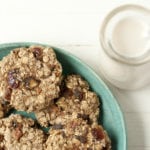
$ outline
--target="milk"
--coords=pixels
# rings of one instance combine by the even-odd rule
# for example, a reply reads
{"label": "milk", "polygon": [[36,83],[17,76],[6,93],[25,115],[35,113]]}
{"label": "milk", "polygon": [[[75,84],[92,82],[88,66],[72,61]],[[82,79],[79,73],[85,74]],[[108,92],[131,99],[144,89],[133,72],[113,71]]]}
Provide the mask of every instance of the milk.
{"label": "milk", "polygon": [[116,51],[120,54],[129,57],[138,57],[142,55],[148,51],[150,47],[149,48],[150,42],[150,35],[148,35],[149,31],[147,30],[150,30],[148,24],[141,19],[140,18],[130,17],[131,16],[124,18],[117,23],[116,24],[113,30],[111,43],[115,51]]}
{"label": "milk", "polygon": [[102,25],[100,35],[101,45],[100,54],[100,58],[99,62],[100,66],[99,68],[100,70],[101,76],[103,76],[105,80],[117,87],[123,89],[137,89],[145,86],[150,83],[150,11],[147,9],[140,6],[134,5],[126,5],[118,8],[114,10],[107,16]]}

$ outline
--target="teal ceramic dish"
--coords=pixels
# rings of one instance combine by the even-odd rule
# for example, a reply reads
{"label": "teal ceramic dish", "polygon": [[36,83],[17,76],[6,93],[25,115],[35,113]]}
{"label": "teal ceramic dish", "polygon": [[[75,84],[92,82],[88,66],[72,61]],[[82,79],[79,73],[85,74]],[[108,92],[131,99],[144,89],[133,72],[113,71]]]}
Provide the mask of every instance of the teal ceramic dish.
{"label": "teal ceramic dish", "polygon": [[[66,74],[70,74],[74,73],[79,74],[83,77],[89,82],[91,89],[97,93],[100,98],[101,96],[101,102],[100,111],[101,109],[100,116],[100,121],[99,119],[100,124],[102,124],[107,131],[112,141],[112,144],[113,150],[125,150],[127,149],[126,140],[126,134],[124,122],[123,118],[122,113],[117,103],[117,102],[108,88],[105,84],[99,77],[99,76],[94,73],[91,68],[90,68],[84,63],[80,60],[71,54],[61,49],[54,47],[53,47],[56,53],[58,59],[61,63],[63,67],[64,71],[63,73]],[[10,43],[8,44],[1,44],[0,47],[0,59],[1,59],[5,56],[13,49],[19,47],[24,47],[32,45],[38,43]],[[24,112],[16,112],[29,117],[35,119],[34,115],[33,113],[29,114],[28,114]],[[43,45],[45,44],[41,44],[39,45]],[[47,46],[49,45],[44,45]]]}

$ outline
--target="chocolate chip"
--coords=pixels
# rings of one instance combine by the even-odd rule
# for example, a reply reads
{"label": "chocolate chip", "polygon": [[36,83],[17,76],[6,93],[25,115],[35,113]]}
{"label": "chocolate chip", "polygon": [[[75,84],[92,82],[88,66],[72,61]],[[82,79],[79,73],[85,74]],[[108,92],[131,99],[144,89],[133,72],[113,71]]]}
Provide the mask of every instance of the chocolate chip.
{"label": "chocolate chip", "polygon": [[55,130],[59,129],[63,129],[64,127],[64,125],[60,124],[54,124],[52,127],[52,129],[56,129]]}
{"label": "chocolate chip", "polygon": [[80,112],[77,116],[78,118],[82,118],[82,119],[87,121],[88,124],[92,124],[92,122],[90,118],[89,119],[89,115],[85,114],[80,114]]}
{"label": "chocolate chip", "polygon": [[0,142],[2,142],[4,138],[4,135],[0,134]]}
{"label": "chocolate chip", "polygon": [[83,92],[82,92],[77,88],[73,90],[73,93],[76,99],[82,100],[83,98]]}
{"label": "chocolate chip", "polygon": [[40,80],[38,80],[32,77],[28,77],[24,79],[24,81],[26,89],[30,89],[30,90],[38,86],[40,82]]}
{"label": "chocolate chip", "polygon": [[39,60],[42,60],[42,56],[43,58],[42,53],[42,48],[38,47],[34,47],[33,50],[34,57]]}
{"label": "chocolate chip", "polygon": [[8,87],[6,90],[5,94],[5,98],[6,100],[10,100],[11,98],[12,89]]}
{"label": "chocolate chip", "polygon": [[17,78],[17,73],[18,75],[19,71],[18,69],[13,69],[15,70],[10,70],[8,73],[8,83],[10,87],[11,88],[15,89],[19,87],[20,83],[20,82]]}
{"label": "chocolate chip", "polygon": [[77,136],[76,134],[75,138],[77,139],[82,143],[86,143],[87,142],[87,138],[84,136]]}
{"label": "chocolate chip", "polygon": [[87,148],[87,150],[92,150],[92,148]]}
{"label": "chocolate chip", "polygon": [[102,128],[98,127],[97,128],[93,128],[92,130],[92,134],[96,139],[97,140],[101,140],[105,138],[104,132],[103,132]]}

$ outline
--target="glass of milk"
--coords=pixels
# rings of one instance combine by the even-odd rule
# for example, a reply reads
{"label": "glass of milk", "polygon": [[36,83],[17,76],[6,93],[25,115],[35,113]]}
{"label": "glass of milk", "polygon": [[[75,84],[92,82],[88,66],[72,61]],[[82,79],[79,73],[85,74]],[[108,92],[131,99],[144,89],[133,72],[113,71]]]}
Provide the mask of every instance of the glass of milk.
{"label": "glass of milk", "polygon": [[101,58],[100,61],[100,71],[103,77],[111,83],[117,87],[124,89],[137,89],[145,86],[150,83],[150,10],[141,6],[135,5],[125,5],[117,8],[110,13],[105,19],[101,27],[100,34],[100,41],[102,47],[100,53]]}

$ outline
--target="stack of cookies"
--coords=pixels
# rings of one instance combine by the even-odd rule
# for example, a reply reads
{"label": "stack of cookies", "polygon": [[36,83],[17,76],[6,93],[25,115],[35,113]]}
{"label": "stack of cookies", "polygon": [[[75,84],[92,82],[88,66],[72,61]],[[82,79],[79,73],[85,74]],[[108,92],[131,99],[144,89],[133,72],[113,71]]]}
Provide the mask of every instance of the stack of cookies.
{"label": "stack of cookies", "polygon": [[[62,71],[63,69],[59,61],[57,60],[56,55],[52,48],[40,46],[31,46],[29,47],[22,47],[14,50],[0,61],[0,133],[0,150],[51,150],[111,150],[111,142],[105,130],[98,124],[99,110],[99,101],[98,97],[94,92],[90,91],[88,83],[78,75],[69,75],[63,78]],[[11,109],[15,109],[19,111],[34,112],[37,120],[36,122],[28,118],[12,114],[9,117],[7,114]],[[43,127],[50,127],[49,133],[44,133],[36,124],[38,122]]]}

